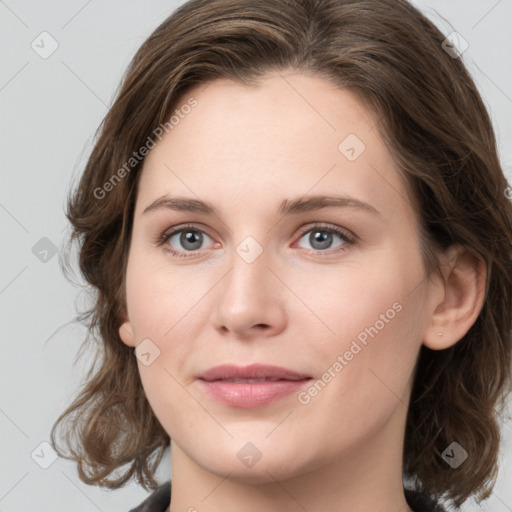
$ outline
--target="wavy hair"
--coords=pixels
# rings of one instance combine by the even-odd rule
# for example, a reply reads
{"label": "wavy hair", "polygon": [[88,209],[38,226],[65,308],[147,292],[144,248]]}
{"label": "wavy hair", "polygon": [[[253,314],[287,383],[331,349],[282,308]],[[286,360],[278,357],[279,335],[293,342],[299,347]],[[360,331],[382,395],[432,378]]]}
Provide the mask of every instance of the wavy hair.
{"label": "wavy hair", "polygon": [[[451,500],[458,507],[473,494],[480,501],[490,496],[497,477],[501,418],[511,380],[512,280],[512,208],[490,118],[477,88],[461,60],[443,49],[444,35],[420,11],[404,0],[189,0],[173,12],[143,43],[128,67],[112,105],[96,133],[95,143],[79,181],[69,196],[66,213],[73,230],[68,243],[78,246],[79,268],[93,296],[92,306],[77,317],[89,327],[84,343],[95,343],[96,357],[78,395],[56,421],[51,432],[52,445],[60,456],[77,461],[80,478],[84,483],[118,489],[133,476],[145,489],[158,487],[153,475],[171,440],[152,411],[142,386],[133,350],[121,341],[118,332],[126,306],[124,282],[137,185],[143,160],[126,165],[157,127],[166,123],[181,100],[195,85],[223,78],[250,86],[267,72],[288,69],[314,73],[353,93],[379,116],[378,130],[407,186],[421,222],[421,252],[428,278],[439,273],[439,253],[454,244],[461,244],[487,265],[485,300],[479,316],[465,336],[452,347],[438,351],[420,347],[406,424],[403,460],[404,475],[420,493]],[[469,460],[454,470],[442,458],[443,451],[455,440],[469,453]],[[61,439],[71,451],[69,455],[60,450],[55,437],[62,427]]]}

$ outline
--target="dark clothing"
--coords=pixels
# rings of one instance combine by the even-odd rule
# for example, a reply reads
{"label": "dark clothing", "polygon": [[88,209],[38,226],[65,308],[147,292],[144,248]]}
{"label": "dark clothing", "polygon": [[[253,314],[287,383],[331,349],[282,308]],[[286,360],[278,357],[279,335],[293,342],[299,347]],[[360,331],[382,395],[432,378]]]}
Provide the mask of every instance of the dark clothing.
{"label": "dark clothing", "polygon": [[171,482],[169,481],[159,487],[140,504],[135,508],[132,509],[128,512],[166,512],[166,510],[169,506],[170,502],[171,490]]}
{"label": "dark clothing", "polygon": [[[170,503],[171,493],[171,482],[169,481],[159,487],[138,506],[128,512],[165,512]],[[423,495],[418,492],[407,489],[405,489],[405,498],[410,508],[415,512],[447,512],[444,508],[432,500],[428,497]]]}

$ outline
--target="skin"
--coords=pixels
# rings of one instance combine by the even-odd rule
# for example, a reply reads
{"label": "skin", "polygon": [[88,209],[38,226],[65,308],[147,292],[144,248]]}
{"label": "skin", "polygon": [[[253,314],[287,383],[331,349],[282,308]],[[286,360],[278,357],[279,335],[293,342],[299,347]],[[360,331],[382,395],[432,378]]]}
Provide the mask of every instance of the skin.
{"label": "skin", "polygon": [[[197,106],[161,140],[145,159],[137,196],[126,278],[126,320],[118,331],[124,343],[134,348],[147,338],[161,353],[147,366],[138,361],[141,380],[152,409],[171,438],[172,512],[195,510],[201,512],[339,510],[396,512],[409,510],[404,497],[402,478],[402,445],[414,367],[421,345],[440,351],[461,339],[477,318],[483,302],[484,266],[461,247],[453,247],[443,258],[443,279],[426,280],[419,249],[418,223],[404,185],[376,128],[377,117],[352,94],[314,75],[288,70],[266,75],[258,87],[248,87],[225,80],[200,85],[186,95],[197,99]],[[229,363],[243,366],[257,362],[283,366],[319,379],[350,347],[353,340],[397,303],[402,307],[328,383],[306,405],[293,393],[263,408],[237,409],[216,401],[199,386],[196,374],[218,364]],[[332,207],[281,216],[276,212],[281,201],[315,195],[346,195],[371,204],[379,215],[354,207]],[[159,208],[143,213],[144,209],[166,194],[211,202],[219,211],[218,215]],[[160,246],[156,241],[163,232],[187,223],[203,232],[203,242],[195,252],[176,235]],[[310,237],[318,231],[329,236],[324,227],[339,227],[357,238],[351,245],[334,233],[327,249]],[[352,162],[337,147],[350,134],[355,134],[367,148]],[[251,264],[237,253],[237,247],[250,235],[263,250]],[[236,456],[248,441],[258,448],[262,458],[250,468]],[[189,256],[177,258],[168,252],[169,247]]]}

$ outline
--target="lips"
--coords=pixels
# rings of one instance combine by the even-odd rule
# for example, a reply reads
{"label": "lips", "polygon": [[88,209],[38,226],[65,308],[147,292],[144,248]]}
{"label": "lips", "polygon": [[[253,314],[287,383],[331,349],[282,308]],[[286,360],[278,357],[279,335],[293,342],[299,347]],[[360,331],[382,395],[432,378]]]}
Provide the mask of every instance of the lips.
{"label": "lips", "polygon": [[274,381],[282,380],[297,381],[312,378],[308,375],[296,372],[292,370],[272,365],[253,364],[245,367],[240,367],[233,365],[222,365],[211,368],[202,373],[198,378],[209,382],[213,381],[242,382],[251,382]]}
{"label": "lips", "polygon": [[203,391],[216,400],[231,407],[248,409],[266,406],[289,395],[302,389],[312,377],[292,370],[270,365],[254,364],[244,367],[240,367],[232,365],[222,365],[211,368],[198,376],[198,382]]}

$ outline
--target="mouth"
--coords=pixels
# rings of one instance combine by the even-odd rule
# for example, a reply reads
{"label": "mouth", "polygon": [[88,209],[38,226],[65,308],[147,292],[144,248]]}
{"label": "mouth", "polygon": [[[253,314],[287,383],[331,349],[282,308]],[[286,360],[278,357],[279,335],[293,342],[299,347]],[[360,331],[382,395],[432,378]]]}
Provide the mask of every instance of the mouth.
{"label": "mouth", "polygon": [[247,378],[249,379],[237,378],[218,379],[210,380],[204,380],[211,382],[216,382],[221,381],[226,382],[243,383],[266,382],[274,382],[284,380],[302,380],[300,379],[282,379],[272,378],[268,377],[270,378],[257,379],[253,379]]}
{"label": "mouth", "polygon": [[214,381],[221,380],[235,382],[233,381],[248,382],[252,381],[256,382],[285,380],[290,381],[296,381],[311,378],[311,376],[285,368],[272,365],[254,364],[244,367],[232,365],[222,365],[210,368],[197,377],[206,381]]}
{"label": "mouth", "polygon": [[197,377],[202,388],[212,398],[226,405],[244,409],[260,407],[270,404],[294,392],[298,392],[313,377],[284,368],[268,365],[255,364],[245,367],[239,367],[232,365],[223,365],[211,368]]}

